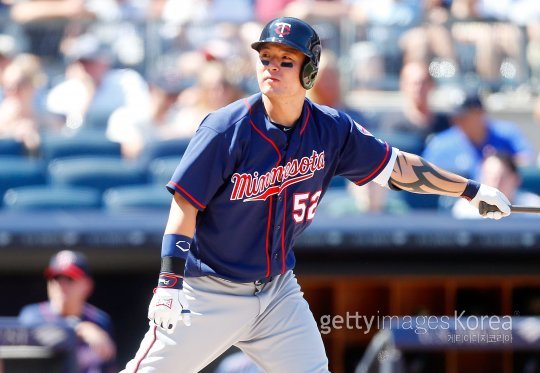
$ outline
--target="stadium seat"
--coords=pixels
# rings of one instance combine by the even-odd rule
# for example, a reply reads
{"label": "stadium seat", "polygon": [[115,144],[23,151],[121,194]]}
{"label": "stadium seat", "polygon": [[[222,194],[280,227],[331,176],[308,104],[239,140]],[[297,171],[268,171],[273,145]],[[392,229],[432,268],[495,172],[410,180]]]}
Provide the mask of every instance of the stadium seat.
{"label": "stadium seat", "polygon": [[518,169],[522,179],[521,189],[529,191],[536,194],[540,195],[540,168],[533,166],[531,167],[525,167]]}
{"label": "stadium seat", "polygon": [[168,209],[171,204],[172,195],[166,190],[165,186],[162,186],[150,184],[150,185],[127,186],[121,187],[111,188],[106,191],[103,196],[103,205],[105,209],[117,211],[119,210],[140,209]]}
{"label": "stadium seat", "polygon": [[95,188],[102,192],[109,188],[125,185],[142,184],[146,184],[148,180],[146,171],[134,163],[114,157],[110,158],[104,157],[79,157],[73,158],[59,159],[52,162],[49,166],[49,176],[51,185],[78,186],[82,186]]}
{"label": "stadium seat", "polygon": [[43,138],[40,153],[43,160],[49,162],[55,159],[78,156],[100,156],[109,157],[113,156],[117,157],[121,157],[121,147],[119,143],[108,140],[102,133],[98,133],[86,131],[71,137],[57,136],[47,136]]}
{"label": "stadium seat", "polygon": [[20,142],[13,139],[7,138],[3,138],[5,139],[0,139],[0,156],[25,156],[25,151],[24,144]]}
{"label": "stadium seat", "polygon": [[172,156],[168,157],[163,157],[154,159],[149,165],[148,169],[152,183],[156,184],[163,185],[169,182],[180,161],[180,157],[176,156]]}
{"label": "stadium seat", "polygon": [[179,160],[186,150],[189,143],[190,139],[176,139],[157,141],[149,143],[145,146],[139,158],[140,162],[144,165],[148,166],[152,160],[157,158],[168,157],[172,157],[176,156],[178,160]]}
{"label": "stadium seat", "polygon": [[59,187],[45,185],[41,186],[34,186],[9,189],[4,196],[4,205],[5,209],[14,210],[46,210],[61,209],[65,210],[84,209],[96,209],[101,207],[101,196],[100,192],[92,188],[76,187]]}
{"label": "stadium seat", "polygon": [[9,156],[0,157],[0,199],[8,189],[21,186],[45,184],[46,182],[46,167],[40,162],[23,157]]}

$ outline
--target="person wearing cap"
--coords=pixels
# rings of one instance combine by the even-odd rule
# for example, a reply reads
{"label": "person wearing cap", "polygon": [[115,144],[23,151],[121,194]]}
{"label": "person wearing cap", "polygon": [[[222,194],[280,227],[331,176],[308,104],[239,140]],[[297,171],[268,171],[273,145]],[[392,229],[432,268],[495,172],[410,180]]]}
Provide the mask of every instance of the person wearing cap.
{"label": "person wearing cap", "polygon": [[457,173],[465,177],[478,178],[481,162],[486,155],[495,151],[510,154],[518,166],[530,165],[534,158],[535,151],[520,130],[514,123],[491,118],[486,111],[481,98],[477,92],[465,92],[458,96],[451,113],[452,127],[433,136],[428,142],[423,154],[425,159],[447,169]]}
{"label": "person wearing cap", "polygon": [[37,326],[45,324],[55,324],[73,328],[77,336],[76,354],[80,372],[113,372],[115,368],[116,345],[113,339],[113,329],[111,320],[108,314],[86,302],[92,293],[94,285],[87,259],[82,253],[67,250],[63,250],[53,255],[44,273],[47,284],[48,301],[28,305],[23,308],[19,315],[19,321],[23,324],[29,326]]}
{"label": "person wearing cap", "polygon": [[65,53],[66,67],[64,80],[52,87],[47,94],[45,101],[46,110],[60,120],[62,126],[67,126],[66,130],[76,131],[84,128],[105,131],[109,117],[113,111],[122,106],[136,110],[147,106],[149,101],[148,84],[138,72],[129,68],[119,68],[113,67],[113,55],[109,47],[92,34],[84,34],[66,42]]}
{"label": "person wearing cap", "polygon": [[148,309],[149,328],[134,358],[128,362],[125,372],[198,372],[233,345],[241,349],[265,372],[323,373],[330,371],[320,331],[294,273],[296,261],[293,248],[296,240],[314,219],[318,204],[325,194],[334,176],[343,176],[358,185],[374,182],[380,185],[417,193],[426,193],[468,198],[477,209],[481,201],[493,206],[493,211],[483,213],[486,218],[499,219],[510,214],[509,202],[500,191],[438,168],[416,155],[404,152],[373,136],[346,113],[314,102],[306,98],[306,93],[316,82],[322,48],[320,39],[313,27],[298,18],[282,17],[270,22],[263,28],[259,40],[250,45],[257,54],[256,70],[259,92],[209,113],[202,121],[166,187],[173,196],[161,248],[161,267],[156,288]]}

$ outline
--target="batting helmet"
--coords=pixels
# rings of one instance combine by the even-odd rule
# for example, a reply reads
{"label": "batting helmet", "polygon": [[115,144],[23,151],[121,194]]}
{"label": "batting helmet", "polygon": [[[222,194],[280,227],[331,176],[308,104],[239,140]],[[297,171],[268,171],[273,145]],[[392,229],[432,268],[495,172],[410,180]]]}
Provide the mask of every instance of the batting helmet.
{"label": "batting helmet", "polygon": [[291,17],[280,17],[269,22],[262,31],[259,40],[251,44],[252,49],[259,51],[264,43],[276,43],[286,45],[302,52],[306,57],[301,69],[300,78],[301,84],[305,89],[309,89],[313,87],[318,70],[321,51],[321,43],[319,37],[313,28],[305,22],[299,19]]}

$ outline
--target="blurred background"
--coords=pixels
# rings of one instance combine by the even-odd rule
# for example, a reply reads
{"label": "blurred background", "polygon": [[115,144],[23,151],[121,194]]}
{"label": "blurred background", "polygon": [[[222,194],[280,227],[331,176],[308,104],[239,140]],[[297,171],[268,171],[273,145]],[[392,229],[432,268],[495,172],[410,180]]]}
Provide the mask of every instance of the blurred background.
{"label": "blurred background", "polygon": [[[540,207],[540,2],[535,0],[9,0],[0,0],[0,300],[0,354],[6,372],[34,370],[21,361],[44,358],[24,350],[5,349],[23,343],[5,335],[18,330],[15,320],[23,306],[48,298],[43,273],[51,254],[63,249],[78,250],[88,256],[96,286],[88,301],[111,315],[117,349],[117,366],[122,368],[135,352],[147,327],[146,312],[159,268],[159,249],[171,199],[164,187],[205,114],[258,90],[254,67],[257,54],[249,48],[266,22],[282,14],[310,21],[322,39],[323,53],[316,85],[307,95],[311,100],[343,110],[376,136],[405,151],[416,153],[445,168],[502,189],[513,203]],[[325,315],[444,315],[464,312],[468,315],[540,316],[540,221],[537,215],[516,215],[499,222],[484,221],[457,200],[389,191],[370,184],[360,188],[337,176],[320,204],[314,224],[297,243],[298,275],[317,322]],[[540,372],[539,326],[526,324],[529,337],[523,344],[480,346],[450,344],[428,351],[424,343],[392,355],[385,349],[369,354],[376,333],[344,328],[323,335],[332,372],[354,372],[363,358],[374,372],[386,361],[398,361],[390,372]],[[214,372],[219,361],[205,371]]]}

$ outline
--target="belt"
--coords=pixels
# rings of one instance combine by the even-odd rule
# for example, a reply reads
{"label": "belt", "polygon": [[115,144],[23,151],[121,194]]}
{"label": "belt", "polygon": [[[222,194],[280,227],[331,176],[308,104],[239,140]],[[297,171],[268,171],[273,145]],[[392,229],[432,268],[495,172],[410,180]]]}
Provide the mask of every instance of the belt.
{"label": "belt", "polygon": [[254,281],[254,284],[257,286],[263,285],[272,281],[273,279],[273,277],[268,277],[266,278],[265,278]]}

